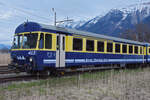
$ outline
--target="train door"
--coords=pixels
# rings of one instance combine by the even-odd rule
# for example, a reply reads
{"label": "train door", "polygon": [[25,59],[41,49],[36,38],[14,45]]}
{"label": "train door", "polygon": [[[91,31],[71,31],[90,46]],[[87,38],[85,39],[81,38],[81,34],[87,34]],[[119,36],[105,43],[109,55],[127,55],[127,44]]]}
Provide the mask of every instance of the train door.
{"label": "train door", "polygon": [[55,35],[57,36],[56,41],[56,45],[57,43],[56,48],[56,67],[65,67],[65,35],[63,34],[59,34]]}

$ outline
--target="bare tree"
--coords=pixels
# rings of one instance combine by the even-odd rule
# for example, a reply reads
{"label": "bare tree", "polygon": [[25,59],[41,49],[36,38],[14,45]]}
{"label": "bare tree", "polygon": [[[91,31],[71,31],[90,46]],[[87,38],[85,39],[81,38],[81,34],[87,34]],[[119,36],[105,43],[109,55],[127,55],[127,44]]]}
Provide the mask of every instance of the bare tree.
{"label": "bare tree", "polygon": [[133,40],[137,41],[137,36],[134,30],[129,29],[125,31],[121,36],[121,37],[126,39]]}
{"label": "bare tree", "polygon": [[129,29],[124,32],[121,37],[127,39],[138,41],[143,42],[150,42],[150,30],[149,25],[142,23],[138,23],[140,24],[135,25],[135,29]]}

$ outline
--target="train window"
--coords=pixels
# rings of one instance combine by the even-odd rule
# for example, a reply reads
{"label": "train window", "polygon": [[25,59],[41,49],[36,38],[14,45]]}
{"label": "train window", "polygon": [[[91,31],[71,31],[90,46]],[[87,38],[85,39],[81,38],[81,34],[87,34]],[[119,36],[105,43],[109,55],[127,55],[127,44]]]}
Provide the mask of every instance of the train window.
{"label": "train window", "polygon": [[14,38],[12,49],[16,49],[21,47],[21,44],[23,37],[22,35],[16,35]]}
{"label": "train window", "polygon": [[100,41],[98,41],[97,44],[97,51],[102,52],[104,52],[104,42]]}
{"label": "train window", "polygon": [[27,49],[36,48],[38,36],[38,34],[34,34],[30,33],[32,34],[25,34],[23,40],[23,44],[22,48]]}
{"label": "train window", "polygon": [[45,34],[45,49],[51,49],[52,47],[52,35],[50,34]]}
{"label": "train window", "polygon": [[113,43],[107,43],[107,52],[113,52]]}
{"label": "train window", "polygon": [[44,35],[45,34],[41,33],[39,43],[39,49],[45,48],[44,47]]}
{"label": "train window", "polygon": [[94,40],[87,40],[86,43],[86,51],[94,51]]}
{"label": "train window", "polygon": [[134,49],[134,53],[137,54],[138,54],[138,46],[135,46]]}
{"label": "train window", "polygon": [[59,50],[59,43],[60,39],[59,38],[59,34],[57,37],[57,50]]}
{"label": "train window", "polygon": [[123,43],[122,48],[122,53],[127,53],[127,45],[124,45]]}
{"label": "train window", "polygon": [[65,37],[63,35],[63,50],[65,50]]}
{"label": "train window", "polygon": [[143,47],[141,45],[140,50],[140,54],[143,54]]}
{"label": "train window", "polygon": [[73,50],[78,50],[82,51],[83,45],[83,39],[79,38],[73,38]]}
{"label": "train window", "polygon": [[120,53],[120,44],[115,44],[115,51],[116,53]]}
{"label": "train window", "polygon": [[129,53],[131,53],[132,55],[133,51],[133,46],[131,45],[129,45]]}

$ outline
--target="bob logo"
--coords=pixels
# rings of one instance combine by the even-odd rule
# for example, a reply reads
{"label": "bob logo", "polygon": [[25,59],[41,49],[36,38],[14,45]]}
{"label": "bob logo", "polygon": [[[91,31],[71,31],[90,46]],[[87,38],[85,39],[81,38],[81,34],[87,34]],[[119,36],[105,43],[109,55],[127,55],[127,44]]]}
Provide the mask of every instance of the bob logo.
{"label": "bob logo", "polygon": [[20,60],[25,60],[27,59],[23,56],[17,56],[17,59]]}
{"label": "bob logo", "polygon": [[28,54],[31,55],[36,55],[36,51],[29,51]]}

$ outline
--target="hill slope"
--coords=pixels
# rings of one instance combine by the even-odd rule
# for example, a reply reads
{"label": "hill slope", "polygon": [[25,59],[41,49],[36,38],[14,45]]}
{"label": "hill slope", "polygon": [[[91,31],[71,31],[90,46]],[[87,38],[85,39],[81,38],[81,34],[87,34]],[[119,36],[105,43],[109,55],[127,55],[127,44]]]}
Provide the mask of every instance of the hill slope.
{"label": "hill slope", "polygon": [[117,9],[113,9],[109,11],[106,15],[102,16],[96,16],[96,17],[85,22],[80,21],[76,22],[73,22],[77,24],[70,24],[66,25],[65,23],[64,27],[71,28],[75,28],[75,29],[87,31],[96,33],[108,35],[112,36],[119,37],[127,30],[130,29],[134,29],[137,24],[141,23],[145,23],[149,25],[150,25],[150,2],[146,3],[139,4],[133,5],[132,5],[125,8]]}

